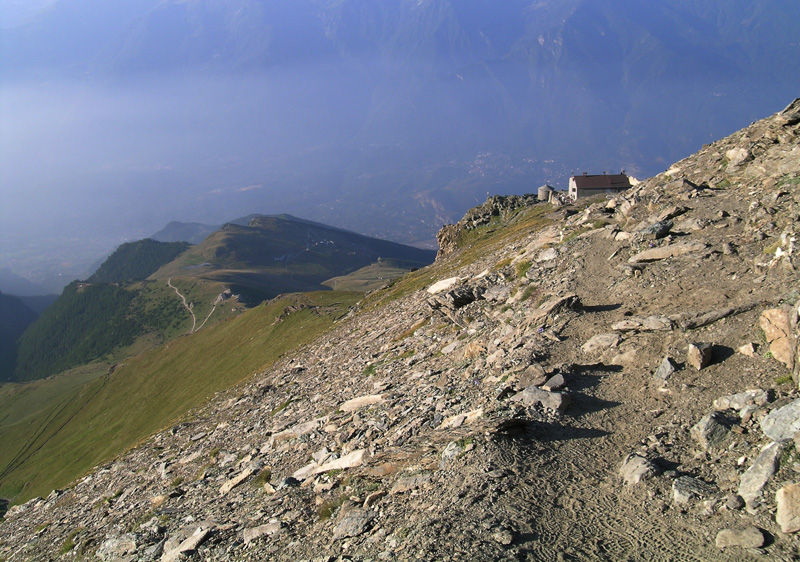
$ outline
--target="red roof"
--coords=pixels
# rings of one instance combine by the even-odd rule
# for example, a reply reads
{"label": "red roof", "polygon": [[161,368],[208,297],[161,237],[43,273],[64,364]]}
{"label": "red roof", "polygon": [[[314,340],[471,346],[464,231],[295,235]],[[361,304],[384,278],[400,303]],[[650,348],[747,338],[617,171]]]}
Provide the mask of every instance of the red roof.
{"label": "red roof", "polygon": [[577,189],[626,189],[631,187],[630,180],[626,174],[619,174],[613,175],[604,174],[600,175],[587,175],[573,176]]}

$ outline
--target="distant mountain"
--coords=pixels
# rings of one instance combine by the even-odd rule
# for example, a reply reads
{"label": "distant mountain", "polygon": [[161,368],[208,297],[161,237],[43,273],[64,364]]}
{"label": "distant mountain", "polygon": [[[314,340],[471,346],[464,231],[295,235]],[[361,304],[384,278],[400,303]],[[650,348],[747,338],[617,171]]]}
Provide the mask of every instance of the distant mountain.
{"label": "distant mountain", "polygon": [[152,239],[163,242],[187,242],[191,244],[198,244],[204,240],[206,236],[219,229],[219,225],[210,225],[193,222],[188,223],[176,221],[172,221],[163,228],[151,236]]}
{"label": "distant mountain", "polygon": [[202,243],[192,247],[153,275],[152,279],[183,278],[199,279],[222,284],[252,303],[276,296],[281,293],[327,289],[322,283],[331,278],[348,274],[382,259],[391,260],[400,267],[407,269],[424,266],[434,261],[435,252],[373,238],[288,215],[252,216],[247,227],[229,222],[220,230],[208,236]]}
{"label": "distant mountain", "polygon": [[0,268],[0,289],[3,293],[18,296],[32,296],[45,295],[50,292],[46,288],[23,277],[15,273],[8,267]]}
{"label": "distant mountain", "polygon": [[0,332],[0,381],[12,380],[17,354],[16,344],[18,340],[28,326],[35,321],[37,314],[29,308],[18,298],[0,293]]}
{"label": "distant mountain", "polygon": [[139,241],[121,244],[106,260],[91,277],[86,280],[90,283],[118,283],[144,280],[165,264],[170,262],[191,245],[187,242],[162,242],[151,239],[145,239]]}

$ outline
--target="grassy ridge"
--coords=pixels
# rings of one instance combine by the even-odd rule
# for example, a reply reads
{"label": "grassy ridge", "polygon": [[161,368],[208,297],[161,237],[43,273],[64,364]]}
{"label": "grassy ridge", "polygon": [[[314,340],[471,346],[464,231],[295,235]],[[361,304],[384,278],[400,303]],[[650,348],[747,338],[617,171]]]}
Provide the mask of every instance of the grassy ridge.
{"label": "grassy ridge", "polygon": [[[81,386],[68,376],[27,385],[14,385],[0,395],[0,409],[5,417],[0,422],[0,480],[0,495],[18,503],[66,485],[88,469],[112,457],[156,431],[173,423],[189,410],[208,400],[216,392],[229,388],[278,359],[282,355],[310,341],[328,328],[362,296],[357,293],[327,292],[283,296],[239,316],[187,337],[182,337],[131,359],[108,375],[87,374]],[[26,415],[24,406],[6,411],[6,403],[19,402],[24,392],[30,405],[39,405]],[[279,323],[274,322],[288,306],[299,303],[310,306],[290,314]],[[19,463],[19,455],[24,449],[23,462]]]}

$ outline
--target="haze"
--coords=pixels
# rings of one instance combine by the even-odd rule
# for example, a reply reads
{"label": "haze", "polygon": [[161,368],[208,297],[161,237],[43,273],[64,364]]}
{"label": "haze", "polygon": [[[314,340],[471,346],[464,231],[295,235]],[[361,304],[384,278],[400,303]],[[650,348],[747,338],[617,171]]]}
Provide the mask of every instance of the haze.
{"label": "haze", "polygon": [[148,237],[172,220],[219,224],[250,213],[287,213],[372,235],[430,247],[437,229],[492,193],[530,192],[546,181],[563,188],[571,171],[627,171],[641,177],[652,175],[707,143],[783,107],[800,91],[800,47],[795,37],[800,8],[792,1],[667,1],[651,7],[627,0],[543,2],[324,0],[157,1],[41,0],[5,3],[0,9],[3,62],[0,71],[0,265],[54,289],[80,275],[122,241]]}

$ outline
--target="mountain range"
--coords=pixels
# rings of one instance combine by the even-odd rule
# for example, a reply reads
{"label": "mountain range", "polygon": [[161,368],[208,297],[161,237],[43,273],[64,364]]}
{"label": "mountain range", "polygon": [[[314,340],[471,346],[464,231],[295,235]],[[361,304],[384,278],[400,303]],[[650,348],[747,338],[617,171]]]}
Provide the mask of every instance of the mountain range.
{"label": "mountain range", "polygon": [[[626,171],[638,177],[650,177],[675,160],[779,107],[800,87],[800,51],[794,27],[800,8],[791,0],[673,0],[644,4],[631,0],[507,1],[301,0],[286,3],[263,0],[111,3],[95,0],[56,0],[37,4],[6,18],[2,35],[4,103],[16,108],[4,125],[8,142],[3,154],[4,184],[27,210],[24,188],[44,191],[75,211],[55,214],[56,205],[3,217],[5,253],[25,275],[44,275],[43,266],[20,253],[32,238],[28,218],[38,212],[37,235],[67,230],[86,243],[71,246],[96,253],[87,264],[125,238],[139,239],[171,220],[216,224],[238,214],[286,212],[378,237],[432,247],[435,232],[492,193],[529,193],[544,182],[563,188],[571,172]],[[29,156],[32,146],[49,155],[46,166]]]}

